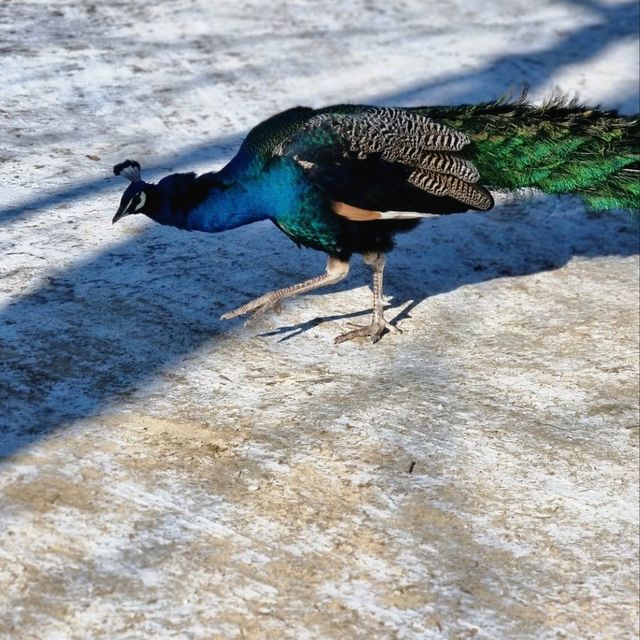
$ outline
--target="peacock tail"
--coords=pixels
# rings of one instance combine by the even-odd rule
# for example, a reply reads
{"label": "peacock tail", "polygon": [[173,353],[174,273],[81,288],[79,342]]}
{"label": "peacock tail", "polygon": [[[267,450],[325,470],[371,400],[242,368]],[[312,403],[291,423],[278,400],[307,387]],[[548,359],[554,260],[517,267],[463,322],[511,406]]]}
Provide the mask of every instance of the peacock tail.
{"label": "peacock tail", "polygon": [[491,190],[514,192],[523,189],[537,189],[549,194],[576,194],[582,197],[588,207],[595,210],[620,209],[637,210],[640,205],[640,116],[623,116],[616,112],[581,106],[577,101],[555,96],[540,106],[529,105],[524,98],[511,102],[504,100],[474,105],[416,108],[411,110],[465,133],[472,141],[461,151],[462,155],[472,161],[480,174],[482,184]]}

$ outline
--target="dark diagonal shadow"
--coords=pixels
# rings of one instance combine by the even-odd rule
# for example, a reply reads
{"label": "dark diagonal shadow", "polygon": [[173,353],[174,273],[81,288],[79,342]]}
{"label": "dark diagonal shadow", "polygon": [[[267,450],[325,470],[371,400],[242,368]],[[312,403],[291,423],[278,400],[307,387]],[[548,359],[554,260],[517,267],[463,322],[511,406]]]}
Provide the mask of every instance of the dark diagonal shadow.
{"label": "dark diagonal shadow", "polygon": [[[296,277],[277,275],[278,256],[297,251],[270,223],[260,223],[222,235],[190,234],[155,226],[61,274],[21,298],[0,313],[0,395],[3,399],[1,452],[5,455],[75,419],[93,415],[123,394],[133,392],[195,350],[233,328],[234,324],[217,321],[220,313],[270,289],[290,283]],[[529,215],[521,213],[526,204],[515,205],[515,220],[508,221],[510,212],[505,209],[503,218],[468,214],[426,220],[419,229],[400,239],[398,250],[390,256],[385,287],[395,306],[412,300],[404,315],[425,299],[466,285],[496,278],[525,275],[559,267],[575,256],[634,255],[638,250],[637,227],[625,214],[588,218],[573,201],[566,209],[559,205],[550,216],[548,203],[538,215],[532,202]],[[286,315],[266,318],[274,329],[266,334],[301,333],[323,321],[313,318],[298,327],[286,326]],[[369,284],[369,273],[357,268],[345,287]],[[349,318],[368,313],[368,309],[355,309],[344,316],[330,315],[325,320]],[[249,254],[265,256],[258,271],[249,263]],[[233,258],[234,246],[252,247],[239,258]],[[316,254],[306,251],[299,256],[303,262]],[[189,269],[183,269],[183,261],[188,258]]]}
{"label": "dark diagonal shadow", "polygon": [[[24,200],[16,204],[0,207],[0,224],[5,224],[11,221],[19,220],[39,211],[54,207],[58,204],[90,199],[112,188],[114,184],[110,166],[106,166],[103,178],[82,181],[72,186],[66,186],[57,190],[35,196]],[[176,171],[188,171],[193,170],[192,164],[203,160],[214,164],[231,155],[230,148],[237,147],[244,138],[244,134],[234,134],[207,141],[205,144],[189,146],[174,156],[149,165],[145,163],[143,167],[144,173],[148,175],[158,172],[166,173]]]}
{"label": "dark diagonal shadow", "polygon": [[[72,421],[96,413],[123,395],[141,387],[197,349],[237,325],[219,323],[219,312],[237,306],[249,298],[313,273],[277,275],[278,253],[297,251],[270,223],[262,223],[221,235],[189,234],[154,226],[54,276],[28,292],[0,312],[0,451],[6,455]],[[419,229],[399,239],[399,249],[390,257],[385,290],[395,304],[405,304],[404,317],[425,299],[469,284],[556,268],[575,257],[628,256],[638,252],[637,228],[624,215],[585,216],[574,201],[558,200],[556,205],[516,204],[485,216],[470,214],[426,220]],[[516,86],[524,81],[541,88],[561,66],[583,61],[617,40],[637,32],[637,6],[628,2],[619,6],[597,5],[602,24],[565,35],[554,47],[535,54],[506,55],[480,70],[466,72],[384,96],[374,102],[401,104],[436,93],[445,86],[455,87],[446,93],[451,102],[470,102],[502,94],[504,77],[509,77]],[[111,180],[84,181],[0,210],[0,221],[14,221],[64,202],[89,198],[115,184]],[[175,156],[146,169],[152,172],[167,167],[181,171],[206,157],[211,163],[231,154],[228,147],[239,142],[241,136],[231,136],[184,149]],[[345,287],[359,286],[369,282],[366,270],[356,271]],[[321,320],[310,319],[304,326],[287,328],[297,335]],[[258,269],[245,257],[250,254],[266,256]],[[105,229],[110,231],[112,209],[104,212]],[[353,309],[345,318],[367,313],[368,309]],[[270,319],[277,335],[279,320]],[[237,249],[243,260],[233,258]]]}
{"label": "dark diagonal shadow", "polygon": [[[5,455],[73,420],[94,414],[119,397],[136,390],[183,358],[238,324],[218,322],[220,313],[272,288],[288,284],[277,274],[279,255],[297,251],[269,222],[234,231],[232,237],[185,233],[155,226],[58,276],[6,308],[0,315],[0,394],[3,398],[1,451]],[[417,305],[432,296],[455,290],[461,286],[499,278],[520,276],[558,268],[574,257],[628,256],[638,253],[638,228],[626,214],[604,214],[595,218],[582,214],[574,201],[520,203],[504,207],[492,215],[466,214],[425,220],[418,230],[400,238],[398,250],[390,255],[385,292],[392,297],[392,306],[407,305],[399,319],[407,318]],[[366,315],[370,310],[357,308],[343,315],[332,314],[289,327],[285,314],[264,319],[273,329],[260,333],[264,336],[295,337],[325,321],[347,319]],[[251,246],[251,254],[266,256],[260,271],[255,269],[233,256],[233,246]],[[343,288],[369,284],[369,271],[358,267]],[[188,257],[189,269],[176,268],[179,256]],[[248,330],[260,334],[258,325]],[[299,257],[314,257],[309,251]],[[408,334],[396,340],[409,340]]]}
{"label": "dark diagonal shadow", "polygon": [[[0,313],[0,395],[2,399],[0,453],[6,455],[30,440],[48,433],[71,420],[94,414],[119,394],[133,391],[209,340],[215,339],[222,330],[217,319],[227,302],[219,302],[216,279],[225,280],[229,260],[225,257],[220,235],[182,233],[172,229],[150,226],[141,233],[48,280],[45,284],[23,296]],[[111,226],[105,214],[104,227],[111,232]],[[250,236],[256,233],[246,228],[243,233]]]}

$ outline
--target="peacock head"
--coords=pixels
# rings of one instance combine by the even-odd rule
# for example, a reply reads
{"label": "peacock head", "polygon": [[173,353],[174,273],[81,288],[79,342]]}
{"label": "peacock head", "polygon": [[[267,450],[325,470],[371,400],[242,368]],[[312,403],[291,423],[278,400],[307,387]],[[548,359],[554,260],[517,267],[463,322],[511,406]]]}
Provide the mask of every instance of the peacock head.
{"label": "peacock head", "polygon": [[126,160],[114,166],[113,171],[115,175],[121,175],[128,179],[130,183],[126,189],[121,199],[120,205],[112,220],[113,223],[128,215],[141,213],[150,214],[152,206],[152,198],[154,185],[145,183],[141,178],[141,169],[138,161]]}

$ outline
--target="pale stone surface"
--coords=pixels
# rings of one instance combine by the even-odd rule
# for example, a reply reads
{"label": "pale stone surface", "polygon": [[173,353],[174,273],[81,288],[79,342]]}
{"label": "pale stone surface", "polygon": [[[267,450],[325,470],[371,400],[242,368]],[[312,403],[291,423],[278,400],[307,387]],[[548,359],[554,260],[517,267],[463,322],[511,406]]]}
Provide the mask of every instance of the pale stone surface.
{"label": "pale stone surface", "polygon": [[403,333],[371,346],[365,341],[332,346],[348,319],[362,319],[370,303],[367,270],[358,264],[342,286],[288,302],[280,316],[269,315],[250,327],[217,321],[219,314],[262,292],[321,272],[324,256],[297,249],[268,222],[220,235],[188,234],[132,219],[109,225],[124,183],[108,177],[112,163],[134,156],[156,177],[168,171],[219,167],[251,125],[267,114],[298,103],[317,104],[349,100],[395,104],[472,101],[495,96],[527,79],[538,97],[557,83],[589,100],[631,111],[637,103],[637,9],[634,3],[453,3],[428,6],[421,2],[215,3],[178,1],[169,3],[8,3],[0,6],[3,28],[2,145],[0,368],[2,416],[0,479],[0,638],[125,638],[633,638],[638,636],[638,228],[623,214],[588,215],[572,200],[536,199],[501,205],[489,214],[427,219],[389,258],[385,292]]}

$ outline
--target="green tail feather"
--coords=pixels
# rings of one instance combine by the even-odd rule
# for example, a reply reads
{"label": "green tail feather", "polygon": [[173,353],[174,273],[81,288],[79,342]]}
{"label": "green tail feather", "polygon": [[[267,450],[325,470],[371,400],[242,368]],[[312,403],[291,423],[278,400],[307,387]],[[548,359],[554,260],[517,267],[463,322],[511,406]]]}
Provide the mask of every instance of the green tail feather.
{"label": "green tail feather", "polygon": [[515,191],[525,188],[537,189],[550,194],[579,194],[590,209],[639,209],[640,203],[640,116],[622,116],[616,112],[588,108],[561,97],[554,97],[540,107],[527,104],[523,98],[515,102],[499,101],[492,103],[454,107],[418,108],[420,112],[466,133],[473,141],[465,150],[465,155],[472,160],[480,173],[482,184],[493,190]]}

